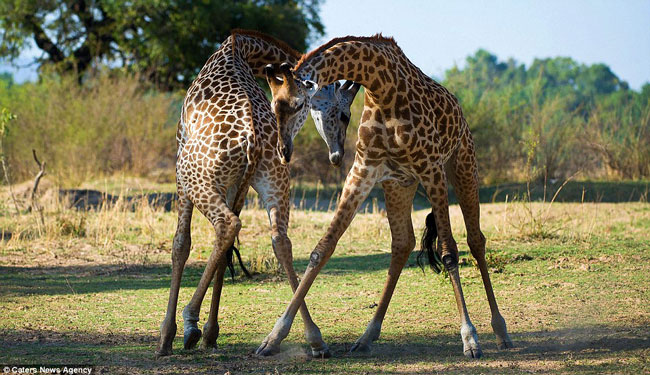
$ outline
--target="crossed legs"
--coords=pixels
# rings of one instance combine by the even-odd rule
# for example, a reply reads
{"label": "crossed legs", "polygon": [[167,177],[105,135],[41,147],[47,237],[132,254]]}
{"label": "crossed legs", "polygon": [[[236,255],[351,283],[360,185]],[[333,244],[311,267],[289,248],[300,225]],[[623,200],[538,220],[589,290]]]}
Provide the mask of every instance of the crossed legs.
{"label": "crossed legs", "polygon": [[353,218],[357,209],[369,193],[377,179],[377,172],[376,167],[363,167],[358,157],[347,176],[340,202],[325,236],[321,239],[311,255],[309,264],[301,282],[295,292],[289,305],[283,314],[276,322],[272,331],[265,339],[255,353],[262,355],[271,355],[277,352],[282,341],[288,334],[298,309],[304,302],[304,298],[319,272],[329,259],[334,251],[338,241],[349,225]]}
{"label": "crossed legs", "polygon": [[[268,213],[274,254],[286,272],[292,291],[295,292],[298,286],[298,279],[293,265],[292,244],[287,234],[289,222],[290,204],[289,183],[289,172],[287,166],[276,166],[276,173],[257,176],[253,182],[253,186],[264,203]],[[323,340],[319,329],[312,319],[304,301],[300,306],[300,312],[304,324],[306,341],[310,344],[313,357],[321,358],[330,356],[329,348]],[[265,171],[272,168],[260,168]],[[256,183],[260,181],[265,183]]]}
{"label": "crossed legs", "polygon": [[[226,263],[225,256],[228,248],[233,242],[241,227],[241,223],[239,219],[228,207],[224,199],[225,193],[216,188],[210,190],[208,199],[198,201],[197,207],[208,219],[214,227],[216,236],[214,247],[198,286],[190,302],[183,311],[184,325],[184,346],[191,349],[201,337],[201,332],[197,326],[201,304],[210,283],[219,269],[220,278],[222,281]],[[156,354],[160,356],[170,355],[172,351],[172,345],[177,329],[175,319],[181,278],[185,263],[189,255],[191,243],[190,234],[190,227],[192,212],[194,206],[183,190],[179,188],[178,217],[178,224],[176,234],[174,238],[172,254],[172,278],[168,306],[166,316],[161,326],[161,335]],[[218,305],[218,299],[212,303]],[[210,336],[215,335],[210,329]]]}

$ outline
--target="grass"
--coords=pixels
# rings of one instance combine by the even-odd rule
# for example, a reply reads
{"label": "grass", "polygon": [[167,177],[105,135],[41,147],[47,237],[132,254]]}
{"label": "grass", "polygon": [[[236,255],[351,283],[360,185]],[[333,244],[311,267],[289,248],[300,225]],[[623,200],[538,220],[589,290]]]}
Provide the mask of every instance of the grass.
{"label": "grass", "polygon": [[[461,252],[461,276],[470,315],[477,328],[486,358],[472,362],[463,357],[456,309],[449,280],[416,267],[414,253],[403,273],[387,315],[381,337],[368,355],[348,355],[346,351],[364,330],[378,303],[390,257],[390,231],[383,211],[357,215],[307,297],[308,305],[335,357],[327,360],[309,360],[299,316],[279,356],[260,359],[251,354],[270,330],[292,296],[287,281],[273,261],[266,212],[252,207],[242,213],[241,251],[245,261],[259,271],[252,281],[238,277],[234,283],[228,280],[224,288],[219,320],[221,331],[216,352],[182,351],[182,319],[178,316],[179,332],[172,357],[155,359],[153,354],[167,301],[170,277],[170,248],[176,220],[175,214],[152,209],[144,204],[133,212],[117,205],[94,212],[75,212],[59,206],[45,207],[45,227],[39,228],[36,214],[14,215],[7,200],[3,200],[0,228],[4,234],[0,254],[0,364],[90,363],[105,373],[332,374],[488,373],[493,374],[546,373],[648,373],[650,348],[647,327],[650,320],[650,205],[646,203],[554,203],[550,210],[545,203],[498,203],[482,205],[482,223],[488,242],[488,257],[497,298],[516,346],[510,351],[497,351],[480,275],[469,255],[459,206],[451,206],[452,227]],[[289,234],[293,243],[295,264],[300,273],[305,269],[311,250],[325,230],[334,213],[293,210]],[[212,228],[197,212],[193,224],[193,248],[180,293],[180,308],[189,301],[211,250]],[[544,213],[545,236],[526,231],[526,223]],[[420,236],[427,210],[413,212],[416,236]],[[199,324],[206,322],[211,292],[207,294]]]}

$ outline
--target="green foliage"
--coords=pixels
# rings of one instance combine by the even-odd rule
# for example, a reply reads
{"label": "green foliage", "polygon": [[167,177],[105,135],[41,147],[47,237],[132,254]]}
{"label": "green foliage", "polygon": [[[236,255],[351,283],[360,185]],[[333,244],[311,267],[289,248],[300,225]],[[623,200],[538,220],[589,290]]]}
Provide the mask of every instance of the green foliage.
{"label": "green foliage", "polygon": [[468,58],[464,69],[455,67],[447,71],[444,83],[460,100],[466,117],[474,135],[481,173],[486,182],[545,178],[565,178],[580,171],[587,177],[612,177],[630,179],[647,178],[650,174],[650,84],[645,84],[640,93],[630,90],[626,82],[622,81],[604,64],[584,65],[565,57],[536,59],[529,68],[512,60],[499,62],[497,57],[484,50],[480,50]]}
{"label": "green foliage", "polygon": [[233,0],[211,1],[165,0],[138,1],[122,0],[97,0],[89,2],[81,0],[5,0],[0,3],[0,57],[13,59],[33,44],[44,52],[44,57],[39,59],[40,64],[49,63],[66,72],[75,71],[82,72],[99,62],[143,72],[151,79],[166,87],[186,87],[207,59],[234,28],[250,28],[271,34],[285,41],[300,51],[305,50],[313,38],[323,34],[323,27],[318,16],[319,0],[261,0],[237,1]]}
{"label": "green foliage", "polygon": [[[177,97],[148,90],[136,76],[111,77],[103,74],[80,86],[74,77],[44,76],[39,83],[15,85],[10,88],[0,87],[0,107],[10,107],[16,116],[4,138],[4,151],[15,180],[19,181],[33,177],[34,162],[31,153],[31,149],[36,149],[48,166],[48,174],[57,178],[63,185],[74,185],[91,177],[123,171],[138,174],[145,174],[157,168],[172,168],[175,153],[174,136],[178,108]],[[8,117],[3,111],[3,119]]]}

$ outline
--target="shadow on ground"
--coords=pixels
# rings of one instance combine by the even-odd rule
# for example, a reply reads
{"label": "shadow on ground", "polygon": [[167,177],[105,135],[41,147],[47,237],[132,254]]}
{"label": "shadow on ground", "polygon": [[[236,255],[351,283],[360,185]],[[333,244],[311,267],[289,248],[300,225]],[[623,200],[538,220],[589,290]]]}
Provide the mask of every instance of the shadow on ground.
{"label": "shadow on ground", "polygon": [[[171,273],[171,266],[166,264],[156,264],[144,266],[124,264],[126,265],[93,265],[71,266],[27,267],[0,266],[0,296],[19,295],[50,295],[94,293],[118,290],[162,289],[169,288]],[[352,256],[334,257],[328,262],[322,274],[343,274],[348,273],[371,272],[388,269],[391,254],[385,253],[376,253]],[[185,267],[181,286],[188,287],[196,287],[206,263],[194,263]],[[284,279],[284,273],[277,274],[255,274],[251,280],[238,275],[235,282],[253,283],[260,282],[280,277]],[[306,268],[309,260],[303,259],[295,259],[295,268],[301,272]],[[413,253],[411,260],[407,266],[415,266],[415,256]],[[232,281],[227,273],[227,284]]]}
{"label": "shadow on ground", "polygon": [[[183,373],[188,372],[233,373],[300,373],[307,372],[340,373],[346,369],[353,372],[356,367],[370,369],[387,366],[396,370],[381,373],[403,374],[403,369],[413,369],[407,373],[429,373],[433,370],[455,373],[482,372],[491,368],[499,373],[544,372],[554,373],[558,370],[582,372],[602,371],[607,358],[614,356],[633,356],[650,348],[645,326],[623,327],[591,326],[582,328],[527,332],[513,332],[516,348],[506,351],[497,351],[492,337],[483,332],[482,341],[485,357],[481,362],[466,360],[462,354],[462,345],[457,335],[423,333],[419,335],[400,336],[390,335],[376,343],[370,352],[361,354],[348,354],[352,341],[330,341],[333,358],[326,360],[310,360],[307,354],[307,346],[301,342],[290,342],[283,344],[281,352],[272,358],[254,357],[253,352],[259,343],[254,341],[222,345],[214,352],[198,350],[188,351],[180,349],[181,337],[175,339],[174,355],[156,360],[154,353],[157,336],[136,334],[97,334],[90,332],[56,332],[37,330],[5,330],[0,337],[0,363],[34,363],[65,364],[69,359],[98,366],[104,373],[125,372]],[[544,361],[536,371],[529,371],[536,361]],[[232,341],[228,334],[222,334],[218,341]],[[433,367],[417,368],[423,362]],[[567,364],[567,357],[575,362]]]}

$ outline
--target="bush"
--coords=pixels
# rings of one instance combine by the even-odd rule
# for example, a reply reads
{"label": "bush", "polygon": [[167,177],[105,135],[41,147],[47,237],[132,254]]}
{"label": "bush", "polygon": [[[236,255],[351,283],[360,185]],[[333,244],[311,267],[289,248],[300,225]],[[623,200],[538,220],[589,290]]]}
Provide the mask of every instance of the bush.
{"label": "bush", "polygon": [[5,82],[0,88],[0,107],[7,107],[17,117],[9,125],[4,142],[5,152],[14,180],[18,181],[33,177],[35,165],[30,152],[35,148],[43,160],[47,161],[48,171],[61,185],[75,185],[87,179],[121,171],[141,175],[146,174],[157,168],[172,168],[175,155],[175,126],[179,111],[175,95],[163,94],[149,90],[135,76],[120,76],[101,74],[80,86],[77,80],[71,77],[51,76],[42,77],[41,82],[16,85]]}

